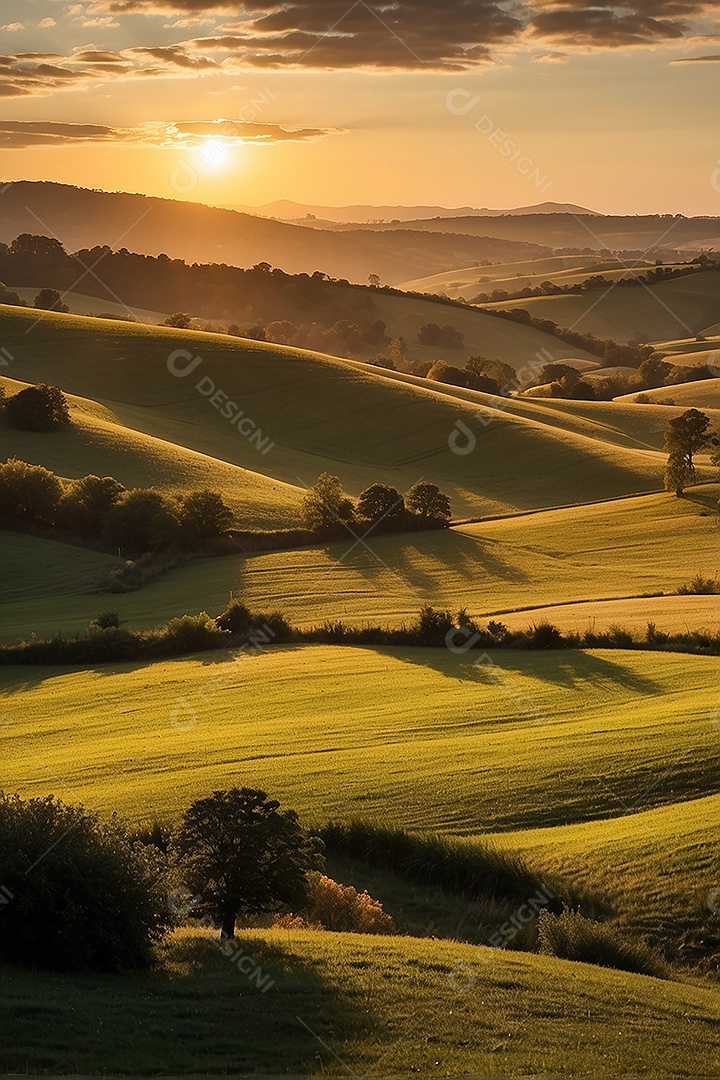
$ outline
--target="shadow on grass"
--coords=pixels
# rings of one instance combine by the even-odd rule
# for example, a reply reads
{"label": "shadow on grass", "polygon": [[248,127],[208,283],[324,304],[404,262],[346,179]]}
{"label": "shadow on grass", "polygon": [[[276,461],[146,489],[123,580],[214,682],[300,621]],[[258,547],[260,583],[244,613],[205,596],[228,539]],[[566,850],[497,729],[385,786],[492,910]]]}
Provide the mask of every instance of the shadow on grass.
{"label": "shadow on grass", "polygon": [[556,686],[571,689],[579,689],[598,684],[617,686],[639,694],[654,694],[662,692],[662,686],[655,681],[633,670],[626,662],[611,660],[583,650],[541,650],[473,649],[462,655],[452,654],[447,650],[436,648],[399,648],[377,649],[403,662],[429,668],[449,678],[486,685],[497,685],[499,673],[509,672],[538,679]]}

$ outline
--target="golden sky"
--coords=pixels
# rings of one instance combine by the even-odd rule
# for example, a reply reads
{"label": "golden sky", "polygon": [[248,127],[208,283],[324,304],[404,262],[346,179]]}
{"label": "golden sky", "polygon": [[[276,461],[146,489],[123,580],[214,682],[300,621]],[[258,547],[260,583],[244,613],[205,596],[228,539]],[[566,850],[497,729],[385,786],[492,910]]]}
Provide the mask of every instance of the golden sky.
{"label": "golden sky", "polygon": [[504,207],[565,200],[606,212],[720,214],[720,131],[716,120],[720,71],[720,5],[686,0],[529,0],[383,0],[378,4],[340,0],[251,0],[241,3],[218,0],[0,0],[0,96],[2,100],[0,179],[42,179],[226,205],[260,205],[280,198],[330,206],[356,203]]}

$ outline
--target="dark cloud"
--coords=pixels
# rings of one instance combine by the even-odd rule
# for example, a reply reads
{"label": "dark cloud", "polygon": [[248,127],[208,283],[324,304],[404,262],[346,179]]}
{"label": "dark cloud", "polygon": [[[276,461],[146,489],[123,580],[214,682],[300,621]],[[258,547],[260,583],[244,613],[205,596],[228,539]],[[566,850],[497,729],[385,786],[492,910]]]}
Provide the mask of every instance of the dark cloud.
{"label": "dark cloud", "polygon": [[214,121],[162,122],[151,122],[132,128],[113,128],[101,125],[28,121],[0,121],[0,148],[7,150],[93,143],[108,143],[152,146],[165,149],[190,150],[206,146],[210,143],[216,147],[230,147],[250,142],[264,144],[292,141],[308,141],[339,133],[337,129],[308,128],[295,130],[275,124],[263,124],[219,119]]}
{"label": "dark cloud", "polygon": [[532,34],[545,40],[560,43],[566,46],[577,45],[595,48],[616,48],[661,43],[683,38],[688,29],[686,25],[669,20],[660,20],[639,14],[620,14],[610,9],[593,8],[577,9],[573,8],[549,11],[536,16],[529,25]]}

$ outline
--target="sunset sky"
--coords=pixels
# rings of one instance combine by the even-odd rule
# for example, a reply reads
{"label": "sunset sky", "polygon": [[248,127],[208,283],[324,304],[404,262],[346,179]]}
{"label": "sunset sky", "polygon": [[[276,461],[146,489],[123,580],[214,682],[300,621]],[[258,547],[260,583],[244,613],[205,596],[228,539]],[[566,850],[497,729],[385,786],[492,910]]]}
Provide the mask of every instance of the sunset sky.
{"label": "sunset sky", "polygon": [[684,0],[599,0],[595,6],[575,0],[463,0],[394,2],[262,0],[226,4],[204,0],[2,0],[1,9],[0,97],[2,101],[0,179],[42,179],[212,203],[258,205],[277,199],[336,205],[358,202],[508,207],[546,200],[572,201],[604,212],[720,214],[720,127],[717,122],[720,69],[720,5]]}

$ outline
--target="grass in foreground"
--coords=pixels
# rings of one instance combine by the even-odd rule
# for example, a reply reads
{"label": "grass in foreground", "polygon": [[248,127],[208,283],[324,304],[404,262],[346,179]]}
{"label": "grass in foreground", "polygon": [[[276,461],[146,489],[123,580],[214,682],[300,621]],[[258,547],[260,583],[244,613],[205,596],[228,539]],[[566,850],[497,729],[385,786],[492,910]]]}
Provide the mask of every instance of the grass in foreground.
{"label": "grass in foreground", "polygon": [[336,1075],[382,1069],[382,1075],[555,1075],[602,1078],[625,1076],[706,1078],[715,1074],[720,1050],[720,997],[716,991],[544,957],[437,941],[286,931],[252,931],[241,934],[242,949],[276,984],[264,993],[222,953],[206,931],[179,930],[163,951],[161,969],[147,974],[110,977],[52,976],[0,969],[0,1067],[5,1071],[69,1073],[231,1073]]}

